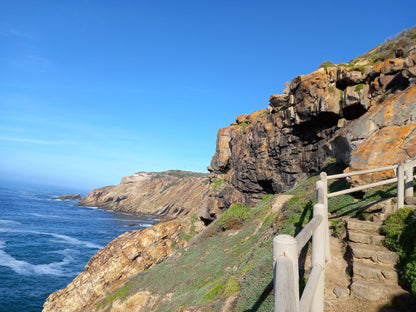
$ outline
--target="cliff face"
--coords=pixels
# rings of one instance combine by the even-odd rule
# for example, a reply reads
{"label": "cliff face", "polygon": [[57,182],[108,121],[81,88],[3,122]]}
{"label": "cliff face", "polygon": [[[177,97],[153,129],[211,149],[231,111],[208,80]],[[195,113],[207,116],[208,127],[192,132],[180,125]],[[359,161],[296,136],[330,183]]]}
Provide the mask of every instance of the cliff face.
{"label": "cliff face", "polygon": [[92,191],[84,198],[80,201],[80,205],[95,206],[100,208],[121,211],[155,215],[165,217],[173,217],[184,216],[195,213],[199,207],[206,205],[207,193],[209,189],[209,182],[207,174],[203,174],[181,171],[169,171],[158,173],[147,173],[141,172],[137,173],[132,176],[123,177],[120,184],[115,186],[108,186],[96,189]]}
{"label": "cliff face", "polygon": [[[216,152],[208,168],[211,173],[211,181],[223,181],[221,185],[210,197],[209,204],[211,216],[217,214],[234,202],[255,203],[266,193],[277,193],[291,188],[302,178],[325,167],[333,159],[352,170],[362,169],[385,164],[393,164],[416,155],[414,146],[416,135],[416,99],[415,95],[416,71],[416,46],[395,51],[398,57],[375,63],[370,57],[357,59],[348,64],[335,65],[328,63],[313,73],[296,77],[291,82],[286,84],[283,94],[271,95],[268,109],[239,117],[228,127],[218,130]],[[372,181],[376,176],[366,177]]]}

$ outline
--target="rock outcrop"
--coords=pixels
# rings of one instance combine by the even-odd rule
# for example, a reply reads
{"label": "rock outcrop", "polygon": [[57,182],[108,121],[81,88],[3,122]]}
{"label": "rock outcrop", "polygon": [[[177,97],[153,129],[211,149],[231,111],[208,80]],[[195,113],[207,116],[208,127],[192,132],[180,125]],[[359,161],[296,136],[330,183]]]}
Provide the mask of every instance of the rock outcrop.
{"label": "rock outcrop", "polygon": [[113,210],[154,215],[162,217],[173,217],[184,216],[195,213],[199,207],[206,205],[207,194],[209,190],[209,182],[207,174],[187,172],[185,171],[167,171],[158,173],[149,173],[141,172],[137,173],[132,176],[123,177],[120,184],[115,186],[108,186],[96,189],[92,191],[84,198],[80,201],[80,205],[91,206]]}
{"label": "rock outcrop", "polygon": [[[414,145],[416,140],[416,46],[405,51],[400,58],[387,59],[376,64],[361,58],[347,64],[325,66],[310,74],[298,76],[286,85],[282,94],[272,95],[267,110],[258,111],[252,114],[239,116],[231,125],[218,131],[216,151],[209,167],[211,181],[220,180],[224,182],[209,197],[209,213],[213,216],[228,208],[231,203],[238,202],[252,204],[258,202],[264,194],[282,192],[292,187],[301,179],[324,168],[328,163],[334,160],[352,170],[362,169],[399,162],[416,156]],[[376,174],[367,179],[374,180],[379,178]],[[358,184],[364,181],[353,181]]]}
{"label": "rock outcrop", "polygon": [[80,274],[64,289],[59,290],[49,296],[44,305],[44,312],[51,311],[55,312],[60,311],[70,312],[85,311],[95,311],[94,304],[103,298],[109,292],[120,286],[129,277],[139,272],[147,269],[161,262],[173,253],[173,243],[177,247],[186,246],[187,242],[180,237],[180,233],[196,233],[202,229],[202,222],[191,222],[189,219],[180,221],[175,220],[159,223],[149,228],[142,229],[131,232],[127,232],[121,235],[95,254],[87,264],[84,271]]}
{"label": "rock outcrop", "polygon": [[59,200],[79,200],[81,199],[81,195],[79,194],[71,194],[69,195],[63,195],[55,197],[54,199]]}

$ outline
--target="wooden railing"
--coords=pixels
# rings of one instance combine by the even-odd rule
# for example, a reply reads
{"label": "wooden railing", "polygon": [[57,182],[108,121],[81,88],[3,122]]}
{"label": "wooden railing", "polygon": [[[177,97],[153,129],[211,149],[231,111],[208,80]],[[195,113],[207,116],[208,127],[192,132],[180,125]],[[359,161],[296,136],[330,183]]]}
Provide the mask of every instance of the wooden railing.
{"label": "wooden railing", "polygon": [[[412,175],[416,165],[416,160],[408,160],[404,163],[380,168],[327,176],[325,172],[320,173],[320,179],[316,184],[317,203],[313,208],[313,218],[296,237],[284,234],[276,236],[273,240],[274,298],[274,312],[322,312],[324,307],[325,265],[330,259],[328,216],[328,198],[397,182],[397,209],[403,208],[405,198],[413,197],[413,180],[416,176]],[[396,171],[396,177],[389,179],[336,192],[328,193],[328,180],[344,178],[359,175],[379,172],[391,170]],[[299,301],[299,276],[298,259],[301,251],[312,236],[312,259],[311,263],[312,269],[307,283]]]}

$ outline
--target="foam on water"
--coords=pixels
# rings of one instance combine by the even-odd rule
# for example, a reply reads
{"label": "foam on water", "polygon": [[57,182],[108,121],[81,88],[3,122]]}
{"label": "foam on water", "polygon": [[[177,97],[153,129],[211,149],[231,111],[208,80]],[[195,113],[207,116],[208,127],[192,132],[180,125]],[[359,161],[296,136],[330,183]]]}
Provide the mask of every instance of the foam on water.
{"label": "foam on water", "polygon": [[41,232],[38,234],[50,235],[61,240],[62,241],[69,244],[76,245],[84,246],[85,247],[95,249],[101,249],[105,247],[94,243],[93,243],[86,241],[82,241],[76,238],[66,235],[50,233],[41,233]]}
{"label": "foam on water", "polygon": [[97,249],[102,249],[104,246],[89,242],[90,241],[83,241],[73,237],[67,235],[52,233],[36,231],[24,230],[13,229],[7,228],[0,228],[0,232],[17,233],[22,233],[40,235],[44,235],[51,236],[60,240],[54,242],[57,242],[75,245],[83,246],[88,248]]}
{"label": "foam on water", "polygon": [[36,213],[27,213],[30,215],[41,218],[47,218],[66,219],[75,220],[75,218],[73,218],[62,216],[51,215]]}
{"label": "foam on water", "polygon": [[23,223],[11,220],[0,220],[0,225],[12,226],[13,225],[20,225]]}
{"label": "foam on water", "polygon": [[[32,264],[28,262],[22,260],[18,260],[3,250],[0,249],[0,266],[8,267],[18,274],[27,276],[28,275],[53,275],[60,276],[67,275],[67,272],[65,272],[64,267],[71,263],[73,259],[68,251],[62,261],[45,264]],[[3,248],[5,247],[3,244]]]}

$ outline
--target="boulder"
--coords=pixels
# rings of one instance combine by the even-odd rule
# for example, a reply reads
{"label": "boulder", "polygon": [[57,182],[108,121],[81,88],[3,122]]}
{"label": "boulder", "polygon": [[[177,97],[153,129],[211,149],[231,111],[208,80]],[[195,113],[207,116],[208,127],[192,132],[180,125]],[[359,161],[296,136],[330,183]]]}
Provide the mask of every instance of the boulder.
{"label": "boulder", "polygon": [[342,105],[343,116],[347,119],[352,120],[350,119],[355,119],[359,117],[365,113],[368,109],[370,105],[369,96],[369,91],[370,87],[366,84],[358,84],[358,85],[347,87],[346,88],[343,94]]}

